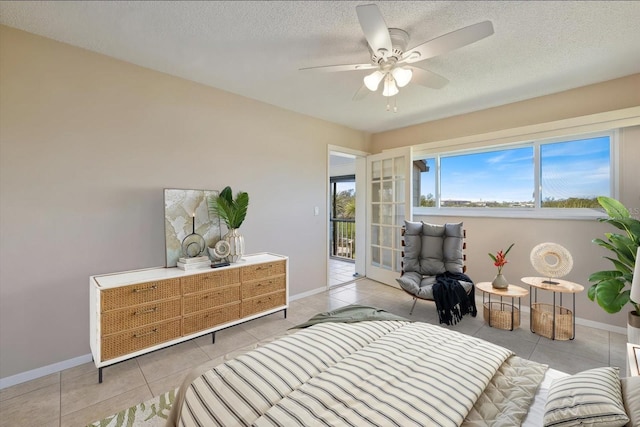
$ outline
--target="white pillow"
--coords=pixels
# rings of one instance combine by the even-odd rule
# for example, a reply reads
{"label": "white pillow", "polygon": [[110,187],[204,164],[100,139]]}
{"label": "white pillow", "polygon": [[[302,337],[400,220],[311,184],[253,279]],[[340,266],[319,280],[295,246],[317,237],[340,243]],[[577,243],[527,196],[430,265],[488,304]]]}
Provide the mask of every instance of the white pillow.
{"label": "white pillow", "polygon": [[604,367],[585,371],[566,377],[555,380],[551,385],[545,407],[544,427],[598,426],[603,427],[623,427],[629,420],[624,408],[619,374],[617,368]]}

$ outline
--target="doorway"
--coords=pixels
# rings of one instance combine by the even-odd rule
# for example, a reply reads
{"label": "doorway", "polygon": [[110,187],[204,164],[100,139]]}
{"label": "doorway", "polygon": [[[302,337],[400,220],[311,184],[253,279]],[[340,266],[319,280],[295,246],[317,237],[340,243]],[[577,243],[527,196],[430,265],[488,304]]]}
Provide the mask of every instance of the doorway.
{"label": "doorway", "polygon": [[364,213],[365,209],[364,198],[364,188],[361,182],[365,175],[363,170],[366,166],[365,156],[352,153],[330,149],[329,154],[328,217],[328,243],[327,247],[328,271],[328,287],[336,286],[351,282],[364,276],[364,255],[362,251],[364,247]]}

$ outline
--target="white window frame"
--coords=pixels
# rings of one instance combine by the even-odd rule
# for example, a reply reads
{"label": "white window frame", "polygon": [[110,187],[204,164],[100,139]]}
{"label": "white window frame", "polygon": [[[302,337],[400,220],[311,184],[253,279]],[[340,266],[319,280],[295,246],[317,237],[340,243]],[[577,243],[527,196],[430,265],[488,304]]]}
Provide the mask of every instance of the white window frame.
{"label": "white window frame", "polygon": [[[446,151],[446,147],[442,147],[438,150],[422,150],[418,153],[414,153],[413,160],[435,158],[435,189],[436,207],[423,207],[413,206],[413,214],[417,216],[443,216],[476,217],[514,218],[591,220],[607,216],[602,210],[586,208],[542,208],[540,197],[540,145],[606,136],[609,136],[610,148],[610,196],[617,199],[619,195],[619,129],[614,129],[607,131],[568,135],[558,137],[542,139],[534,139],[512,143],[493,145],[487,145],[481,148]],[[440,207],[441,194],[440,175],[440,158],[444,157],[489,152],[499,150],[514,149],[532,146],[534,161],[534,208],[490,208]]]}

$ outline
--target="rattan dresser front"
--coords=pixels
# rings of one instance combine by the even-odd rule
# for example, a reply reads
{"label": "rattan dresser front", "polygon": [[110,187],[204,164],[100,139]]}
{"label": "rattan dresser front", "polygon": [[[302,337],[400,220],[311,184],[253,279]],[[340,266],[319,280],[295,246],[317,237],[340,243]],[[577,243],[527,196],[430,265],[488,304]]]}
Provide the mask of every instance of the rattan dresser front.
{"label": "rattan dresser front", "polygon": [[267,253],[245,255],[242,261],[223,268],[185,271],[174,268],[157,268],[90,277],[91,327],[91,347],[94,361],[99,370],[99,382],[102,382],[102,368],[106,366],[200,336],[262,316],[284,310],[285,318],[288,305],[288,257]]}

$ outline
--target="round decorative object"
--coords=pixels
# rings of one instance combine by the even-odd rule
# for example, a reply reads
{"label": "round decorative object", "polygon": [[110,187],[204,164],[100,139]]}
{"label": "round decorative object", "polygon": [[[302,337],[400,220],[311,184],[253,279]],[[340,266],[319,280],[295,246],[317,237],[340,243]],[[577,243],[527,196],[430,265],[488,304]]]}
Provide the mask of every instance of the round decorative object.
{"label": "round decorative object", "polygon": [[193,233],[188,235],[183,239],[182,244],[182,251],[184,256],[190,258],[197,257],[205,251],[206,247],[206,243],[204,238],[200,235],[196,233]]}
{"label": "round decorative object", "polygon": [[222,259],[227,257],[230,253],[231,248],[228,242],[224,240],[219,240],[215,245],[213,251],[215,256],[218,258]]}
{"label": "round decorative object", "polygon": [[[556,243],[546,242],[535,246],[531,252],[530,259],[534,269],[544,277],[551,278],[559,278],[567,275],[571,270],[573,266],[573,260],[571,254],[567,249]],[[545,283],[558,284],[550,280]]]}

